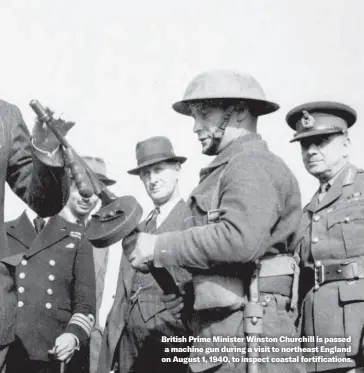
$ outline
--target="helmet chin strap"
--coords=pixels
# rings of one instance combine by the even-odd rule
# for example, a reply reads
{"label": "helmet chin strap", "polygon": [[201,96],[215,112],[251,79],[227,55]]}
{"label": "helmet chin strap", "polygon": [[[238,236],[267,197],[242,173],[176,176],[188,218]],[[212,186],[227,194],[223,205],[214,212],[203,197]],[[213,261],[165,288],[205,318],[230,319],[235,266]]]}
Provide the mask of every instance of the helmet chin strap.
{"label": "helmet chin strap", "polygon": [[230,105],[225,112],[223,119],[220,125],[215,131],[212,135],[212,140],[205,151],[204,150],[204,154],[209,155],[216,155],[217,153],[225,132],[225,130],[227,126],[235,107],[234,105]]}

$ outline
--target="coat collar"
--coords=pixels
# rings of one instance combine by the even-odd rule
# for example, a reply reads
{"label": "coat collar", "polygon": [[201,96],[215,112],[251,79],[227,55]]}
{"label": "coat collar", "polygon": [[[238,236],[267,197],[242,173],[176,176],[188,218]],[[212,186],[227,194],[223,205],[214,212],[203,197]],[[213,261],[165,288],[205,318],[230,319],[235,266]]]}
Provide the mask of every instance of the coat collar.
{"label": "coat collar", "polygon": [[358,172],[358,168],[352,164],[348,164],[340,173],[338,177],[337,177],[325,196],[321,202],[318,202],[319,189],[315,194],[307,207],[311,212],[316,212],[321,210],[331,204],[341,196],[343,187],[351,185],[355,182],[356,176]]}
{"label": "coat collar", "polygon": [[22,244],[27,248],[30,248],[37,235],[36,232],[25,211],[18,217],[18,218],[6,224],[6,228],[7,234],[11,236]]}
{"label": "coat collar", "polygon": [[236,154],[243,151],[251,151],[252,149],[256,150],[258,148],[263,149],[267,149],[267,145],[260,135],[256,133],[250,133],[239,137],[221,151],[207,167],[201,169],[200,174],[201,180],[214,170],[224,164],[228,163],[231,158]]}
{"label": "coat collar", "polygon": [[82,238],[84,227],[68,222],[58,215],[55,216],[51,217],[43,229],[37,237],[33,243],[30,249],[26,254],[26,258],[32,256],[39,252],[44,250],[50,247],[61,240],[68,236],[73,232],[79,234]]}

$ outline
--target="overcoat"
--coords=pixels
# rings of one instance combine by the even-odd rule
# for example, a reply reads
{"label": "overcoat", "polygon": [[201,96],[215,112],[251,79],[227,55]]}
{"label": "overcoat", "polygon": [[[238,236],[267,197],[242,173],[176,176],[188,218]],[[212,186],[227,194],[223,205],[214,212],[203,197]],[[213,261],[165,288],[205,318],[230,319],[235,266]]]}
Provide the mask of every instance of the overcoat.
{"label": "overcoat", "polygon": [[[306,353],[307,357],[318,355],[326,357],[350,358],[348,362],[325,362],[311,363],[307,365],[308,372],[313,372],[348,367],[355,367],[358,363],[354,359],[363,355],[364,300],[364,171],[350,164],[337,177],[321,202],[318,199],[318,191],[313,197],[310,203],[305,207],[302,228],[301,257],[302,262],[301,281],[301,292],[305,297],[302,308],[303,313],[301,322],[303,336],[315,336],[315,343],[305,343],[304,347],[314,348],[318,347],[319,353]],[[314,263],[324,265],[343,264],[340,270],[345,271],[356,269],[358,278],[349,280],[332,281],[324,283],[315,289]],[[337,342],[325,343],[324,338],[340,338],[349,337],[350,341],[342,343]],[[335,347],[348,349],[347,352],[337,351],[333,353],[326,351],[321,351],[322,348],[332,348]],[[323,338],[321,343],[317,337]],[[350,263],[356,263],[352,268]]]}
{"label": "overcoat", "polygon": [[[177,232],[160,234],[156,242],[154,266],[181,266],[190,270],[194,274],[207,274],[238,278],[243,282],[245,290],[249,286],[252,262],[263,257],[293,253],[302,214],[300,194],[297,180],[283,161],[267,149],[267,145],[258,134],[252,133],[238,138],[219,153],[207,168],[201,169],[199,185],[192,192],[187,202],[189,215],[185,219],[185,229]],[[243,317],[244,309],[230,311],[213,309],[195,312],[193,321],[195,337],[211,338],[211,342],[194,342],[196,348],[216,348],[218,358],[210,358],[206,353],[192,352],[190,357],[196,359],[189,364],[191,370],[195,372],[204,371],[214,367],[214,372],[240,372],[245,370],[245,363],[240,361],[242,352],[222,352],[222,348],[246,347],[245,341],[236,343],[232,341],[224,343],[213,342],[213,336],[234,337],[244,337]],[[294,324],[296,316],[290,309],[290,303],[292,280],[291,276],[276,276],[260,279],[261,299],[265,313],[263,319],[263,337],[278,338],[282,336],[294,337],[298,335]],[[259,372],[303,372],[302,363],[288,362],[281,364],[275,363],[261,364]],[[212,205],[214,193],[219,182],[218,202],[220,217],[218,222],[208,224],[208,212],[216,207]],[[278,353],[261,352],[261,356],[282,357],[290,358],[296,354],[281,352],[281,346],[296,346],[300,344],[273,342],[266,346],[280,348]],[[238,364],[232,361],[232,356],[240,358]],[[222,361],[226,356],[229,361]]]}
{"label": "overcoat", "polygon": [[30,141],[30,135],[19,109],[15,106],[0,99],[0,167],[1,171],[0,176],[0,274],[1,278],[0,285],[0,345],[6,345],[14,339],[14,328],[13,319],[16,296],[13,281],[10,273],[16,264],[16,260],[7,258],[11,254],[8,250],[4,220],[5,182],[9,185],[13,192],[42,217],[49,216],[57,214],[68,200],[69,190],[69,184],[68,175],[60,165],[53,163],[51,159],[38,152],[34,153]]}

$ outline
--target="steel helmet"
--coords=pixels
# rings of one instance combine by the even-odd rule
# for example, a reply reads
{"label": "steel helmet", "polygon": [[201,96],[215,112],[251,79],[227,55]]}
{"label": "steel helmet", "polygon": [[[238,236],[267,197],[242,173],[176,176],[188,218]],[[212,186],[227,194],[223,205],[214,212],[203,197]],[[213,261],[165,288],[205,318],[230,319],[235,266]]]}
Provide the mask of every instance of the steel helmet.
{"label": "steel helmet", "polygon": [[233,103],[242,102],[246,102],[249,108],[255,116],[262,115],[274,112],[279,109],[279,105],[273,102],[266,100],[264,92],[260,85],[251,75],[232,70],[214,70],[202,73],[197,76],[191,81],[186,90],[183,99],[173,104],[173,109],[177,112],[186,115],[191,115],[191,109],[189,105],[203,101],[227,101]]}

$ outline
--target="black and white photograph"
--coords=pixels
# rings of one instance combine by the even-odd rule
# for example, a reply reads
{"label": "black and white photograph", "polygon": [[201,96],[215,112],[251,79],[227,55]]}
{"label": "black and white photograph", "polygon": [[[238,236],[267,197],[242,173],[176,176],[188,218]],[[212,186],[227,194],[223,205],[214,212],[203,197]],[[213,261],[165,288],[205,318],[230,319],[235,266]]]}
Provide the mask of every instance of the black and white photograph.
{"label": "black and white photograph", "polygon": [[0,1],[1,56],[0,61],[0,354],[0,373],[364,373],[364,42],[364,2],[360,0],[197,0],[173,1],[77,0]]}

